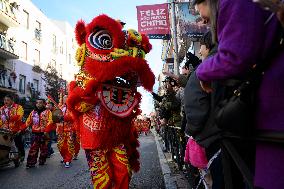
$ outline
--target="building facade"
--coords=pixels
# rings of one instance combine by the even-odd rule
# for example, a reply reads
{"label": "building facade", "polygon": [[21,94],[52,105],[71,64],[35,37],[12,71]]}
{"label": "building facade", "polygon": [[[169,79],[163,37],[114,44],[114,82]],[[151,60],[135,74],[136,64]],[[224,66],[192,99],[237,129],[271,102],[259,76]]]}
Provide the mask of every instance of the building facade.
{"label": "building facade", "polygon": [[5,95],[11,93],[17,93],[17,88],[15,84],[16,79],[17,75],[15,72],[13,63],[12,65],[10,60],[16,60],[19,58],[18,53],[16,46],[16,37],[10,32],[12,28],[16,28],[20,26],[19,17],[18,5],[16,3],[12,3],[6,0],[0,0],[0,101],[1,99],[0,105],[2,102],[2,100]]}
{"label": "building facade", "polygon": [[[72,80],[76,72],[75,57],[76,45],[75,40],[74,29],[66,22],[51,20],[46,16],[29,0],[17,0],[15,3],[7,0],[0,0],[0,2],[4,2],[6,5],[10,5],[14,11],[15,15],[14,23],[4,26],[7,35],[11,36],[14,41],[14,56],[4,59],[1,64],[7,69],[6,77],[11,84],[10,91],[16,93],[19,98],[26,98],[26,99],[37,96],[46,97],[45,90],[46,83],[43,74],[40,70],[46,70],[48,66],[52,67],[56,69],[60,77],[68,82]],[[2,22],[3,23],[9,23],[8,21]]]}

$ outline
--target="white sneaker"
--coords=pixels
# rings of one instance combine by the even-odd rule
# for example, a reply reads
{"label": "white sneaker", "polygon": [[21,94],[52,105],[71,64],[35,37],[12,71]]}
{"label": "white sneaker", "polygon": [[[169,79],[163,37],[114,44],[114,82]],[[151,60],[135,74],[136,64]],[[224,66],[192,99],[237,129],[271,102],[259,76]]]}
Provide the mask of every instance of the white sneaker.
{"label": "white sneaker", "polygon": [[64,166],[65,168],[69,168],[70,166],[70,162],[65,162]]}

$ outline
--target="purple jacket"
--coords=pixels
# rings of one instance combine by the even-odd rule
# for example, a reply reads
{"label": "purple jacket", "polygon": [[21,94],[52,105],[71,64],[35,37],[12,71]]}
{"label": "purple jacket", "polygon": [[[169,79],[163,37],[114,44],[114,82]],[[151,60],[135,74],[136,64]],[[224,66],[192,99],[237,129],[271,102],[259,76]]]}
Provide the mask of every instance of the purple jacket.
{"label": "purple jacket", "polygon": [[[250,0],[219,0],[219,8],[217,24],[217,32],[219,44],[217,53],[212,57],[207,59],[198,67],[196,72],[199,80],[206,81],[210,81],[221,80],[241,76],[252,66],[271,54],[272,47],[278,42],[276,32],[279,24],[275,16],[265,25],[266,21],[272,12],[265,11],[260,8]],[[259,96],[257,117],[257,127],[263,130],[280,131],[284,132],[284,52],[282,51],[270,62],[271,66],[265,73],[259,92]],[[283,188],[284,184],[283,179],[278,179],[280,175],[283,175],[284,169],[284,147],[271,144],[258,144],[256,151],[256,170],[255,181],[256,185],[265,188]]]}

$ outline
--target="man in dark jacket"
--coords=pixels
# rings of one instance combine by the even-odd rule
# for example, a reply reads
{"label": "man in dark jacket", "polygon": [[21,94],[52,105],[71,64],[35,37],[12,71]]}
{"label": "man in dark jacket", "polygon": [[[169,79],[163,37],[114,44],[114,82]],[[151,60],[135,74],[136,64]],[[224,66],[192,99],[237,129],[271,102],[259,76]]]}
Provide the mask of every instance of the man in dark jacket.
{"label": "man in dark jacket", "polygon": [[[205,125],[208,120],[211,108],[212,103],[211,102],[211,94],[204,92],[201,87],[198,79],[194,71],[190,76],[185,89],[185,111],[187,120],[186,133],[187,134],[195,138],[199,138],[198,134],[204,129]],[[199,52],[202,58],[204,59],[210,56],[215,53],[217,48],[212,42],[211,37],[211,33],[207,31],[203,36],[200,41],[201,47]],[[205,143],[201,145],[206,146]]]}
{"label": "man in dark jacket", "polygon": [[[218,135],[214,135],[217,131],[211,127],[205,127],[209,121],[211,111],[214,106],[214,103],[218,97],[219,94],[211,93],[206,93],[201,87],[198,79],[194,70],[189,79],[185,88],[185,110],[187,121],[185,132],[189,135],[193,137],[201,146],[206,147],[207,158],[209,159],[219,150],[219,146],[211,143],[217,139]],[[214,54],[216,51],[217,47],[212,44],[211,33],[207,31],[203,36],[200,42],[201,44],[200,54],[203,60]],[[211,165],[210,170],[213,182],[212,188],[223,188],[223,178],[220,174],[222,171],[221,160],[219,156]],[[216,88],[218,85],[216,82]]]}

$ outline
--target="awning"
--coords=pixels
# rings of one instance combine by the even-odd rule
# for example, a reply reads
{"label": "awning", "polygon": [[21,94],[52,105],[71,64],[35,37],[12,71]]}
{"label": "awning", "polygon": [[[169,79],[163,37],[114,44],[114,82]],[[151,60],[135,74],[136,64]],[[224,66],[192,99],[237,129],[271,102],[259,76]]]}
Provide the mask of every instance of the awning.
{"label": "awning", "polygon": [[20,57],[10,52],[5,50],[5,49],[0,48],[0,57],[4,58],[5,59],[17,59]]}

